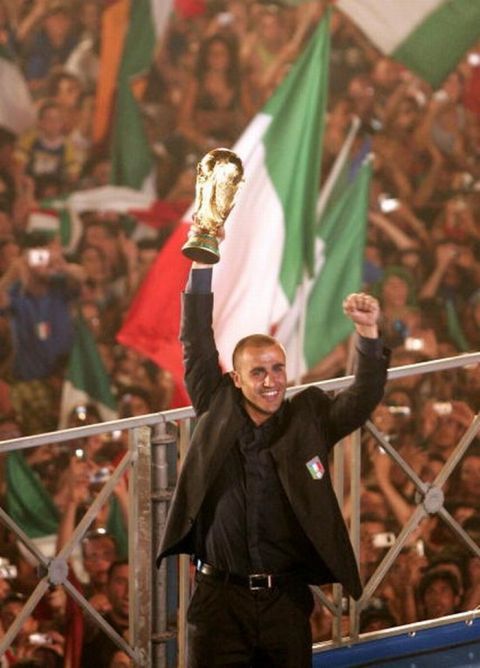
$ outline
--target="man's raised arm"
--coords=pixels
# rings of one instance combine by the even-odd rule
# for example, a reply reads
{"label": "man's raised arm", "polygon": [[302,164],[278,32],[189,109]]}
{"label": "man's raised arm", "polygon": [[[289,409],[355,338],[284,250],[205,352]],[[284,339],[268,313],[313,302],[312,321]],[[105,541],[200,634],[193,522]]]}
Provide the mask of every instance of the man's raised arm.
{"label": "man's raised arm", "polygon": [[222,375],[218,360],[218,352],[216,348],[212,327],[213,295],[211,290],[212,272],[211,266],[193,262],[183,297],[182,321],[180,338],[183,346],[185,375],[185,381],[191,400],[197,414],[201,414],[207,409],[213,394],[221,381]]}
{"label": "man's raised arm", "polygon": [[379,335],[379,329],[380,309],[378,301],[372,296],[362,293],[353,293],[344,300],[343,307],[345,315],[351,319],[354,324],[358,336],[355,380],[349,387],[337,394],[332,403],[330,416],[331,422],[330,443],[333,444],[362,425],[383,397],[389,360],[389,351],[384,348],[382,340]]}

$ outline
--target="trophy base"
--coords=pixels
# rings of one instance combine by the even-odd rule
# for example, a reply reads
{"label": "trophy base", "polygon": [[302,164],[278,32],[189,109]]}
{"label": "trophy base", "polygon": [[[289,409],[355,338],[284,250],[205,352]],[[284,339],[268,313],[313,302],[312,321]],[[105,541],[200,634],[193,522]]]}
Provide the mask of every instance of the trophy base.
{"label": "trophy base", "polygon": [[186,243],[182,247],[182,253],[191,260],[204,264],[215,264],[219,261],[220,257],[217,238],[207,233],[197,233],[190,237]]}

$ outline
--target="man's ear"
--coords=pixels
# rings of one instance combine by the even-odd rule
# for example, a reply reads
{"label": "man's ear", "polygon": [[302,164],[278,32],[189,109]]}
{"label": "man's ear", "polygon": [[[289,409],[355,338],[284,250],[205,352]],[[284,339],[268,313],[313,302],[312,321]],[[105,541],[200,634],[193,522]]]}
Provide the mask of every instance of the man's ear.
{"label": "man's ear", "polygon": [[230,375],[233,381],[234,385],[238,388],[242,387],[241,386],[239,373],[235,370],[231,370],[233,371],[230,371]]}

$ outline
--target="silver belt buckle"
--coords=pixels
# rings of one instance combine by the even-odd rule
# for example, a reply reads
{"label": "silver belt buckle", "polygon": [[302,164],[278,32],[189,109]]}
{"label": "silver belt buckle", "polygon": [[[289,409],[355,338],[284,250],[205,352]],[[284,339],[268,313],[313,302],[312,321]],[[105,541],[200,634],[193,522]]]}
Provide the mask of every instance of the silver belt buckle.
{"label": "silver belt buckle", "polygon": [[[270,574],[254,574],[248,576],[249,582],[249,589],[252,591],[257,591],[263,589],[271,589],[273,586],[273,576]],[[262,581],[262,584],[258,583]]]}

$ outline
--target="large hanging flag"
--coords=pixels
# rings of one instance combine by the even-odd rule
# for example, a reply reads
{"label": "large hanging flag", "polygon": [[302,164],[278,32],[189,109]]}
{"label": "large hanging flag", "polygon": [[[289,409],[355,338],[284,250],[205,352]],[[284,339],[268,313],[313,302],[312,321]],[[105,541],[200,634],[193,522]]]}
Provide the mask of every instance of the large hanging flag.
{"label": "large hanging flag", "polygon": [[75,324],[75,335],[62,392],[59,428],[67,427],[68,416],[75,407],[95,404],[103,421],[115,420],[117,416],[116,403],[110,388],[110,381],[98,351],[94,338],[88,327],[81,317],[77,317]]}
{"label": "large hanging flag", "polygon": [[254,331],[267,333],[272,331],[290,308],[295,298],[297,287],[303,280],[306,271],[310,274],[314,268],[315,211],[320,179],[320,171],[328,82],[329,54],[329,20],[321,22],[300,59],[263,109],[253,120],[234,149],[243,159],[245,168],[245,184],[226,226],[226,238],[221,248],[221,262],[214,269],[214,290],[215,296],[214,325],[220,357],[225,367],[230,368],[230,358],[236,341]]}
{"label": "large hanging flag", "polygon": [[153,9],[153,0],[133,0],[130,5],[129,24],[118,74],[117,92],[113,128],[112,161],[112,179],[115,184],[141,188],[152,167],[152,151],[147,137],[140,107],[134,95],[132,84],[135,78],[144,74],[151,67],[156,39]]}
{"label": "large hanging flag", "polygon": [[342,303],[347,294],[360,291],[362,284],[363,264],[367,225],[367,218],[371,172],[371,162],[368,158],[351,182],[344,191],[327,211],[320,224],[316,241],[318,257],[323,256],[322,268],[313,284],[308,298],[306,314],[303,346],[304,364],[304,371],[310,369],[330,352],[353,331],[353,324],[343,313]]}
{"label": "large hanging flag", "polygon": [[371,139],[366,138],[357,152],[351,156],[351,150],[360,126],[360,120],[354,117],[348,134],[323,186],[317,202],[317,235],[315,241],[315,268],[313,274],[306,275],[298,290],[292,306],[279,324],[275,334],[282,342],[287,352],[287,376],[299,384],[304,374],[327,355],[337,344],[345,339],[352,326],[349,320],[344,317],[342,310],[342,302],[345,296],[351,292],[358,291],[362,283],[362,270],[366,229],[369,185],[370,181]]}
{"label": "large hanging flag", "polygon": [[337,0],[335,5],[351,18],[381,52],[399,61],[427,81],[434,87],[438,87],[479,38],[480,12],[480,3],[475,0]]}
{"label": "large hanging flag", "polygon": [[15,134],[20,134],[32,128],[36,120],[35,106],[26,82],[20,69],[14,60],[12,55],[4,45],[0,45],[0,86],[2,92],[0,96],[0,125],[9,130]]}
{"label": "large hanging flag", "polygon": [[96,89],[95,110],[93,122],[93,137],[95,144],[103,144],[109,135],[113,114],[119,69],[127,31],[130,5],[130,0],[116,0],[104,9],[102,16],[100,63],[98,80]]}
{"label": "large hanging flag", "polygon": [[[214,270],[214,286],[215,298],[214,325],[217,343],[223,365],[229,369],[231,352],[238,339],[254,331],[270,332],[288,309],[307,268],[313,270],[316,201],[320,176],[321,152],[327,95],[329,54],[329,22],[327,17],[321,22],[303,53],[262,111],[254,118],[234,148],[243,160],[245,171],[245,183],[226,225],[226,239],[221,245],[221,260]],[[188,225],[181,225],[155,263],[134,302],[118,338],[121,343],[135,348],[172,372],[179,385],[182,377],[181,356],[178,341],[178,320],[169,320],[180,313],[180,293],[184,286],[189,266],[180,250],[188,229]]]}
{"label": "large hanging flag", "polygon": [[105,9],[102,19],[102,47],[100,57],[100,73],[97,88],[93,135],[95,143],[101,145],[106,143],[112,130],[112,161],[113,183],[140,188],[152,167],[152,155],[142,118],[141,110],[135,95],[135,84],[148,72],[153,59],[155,44],[164,27],[172,0],[115,0]]}

